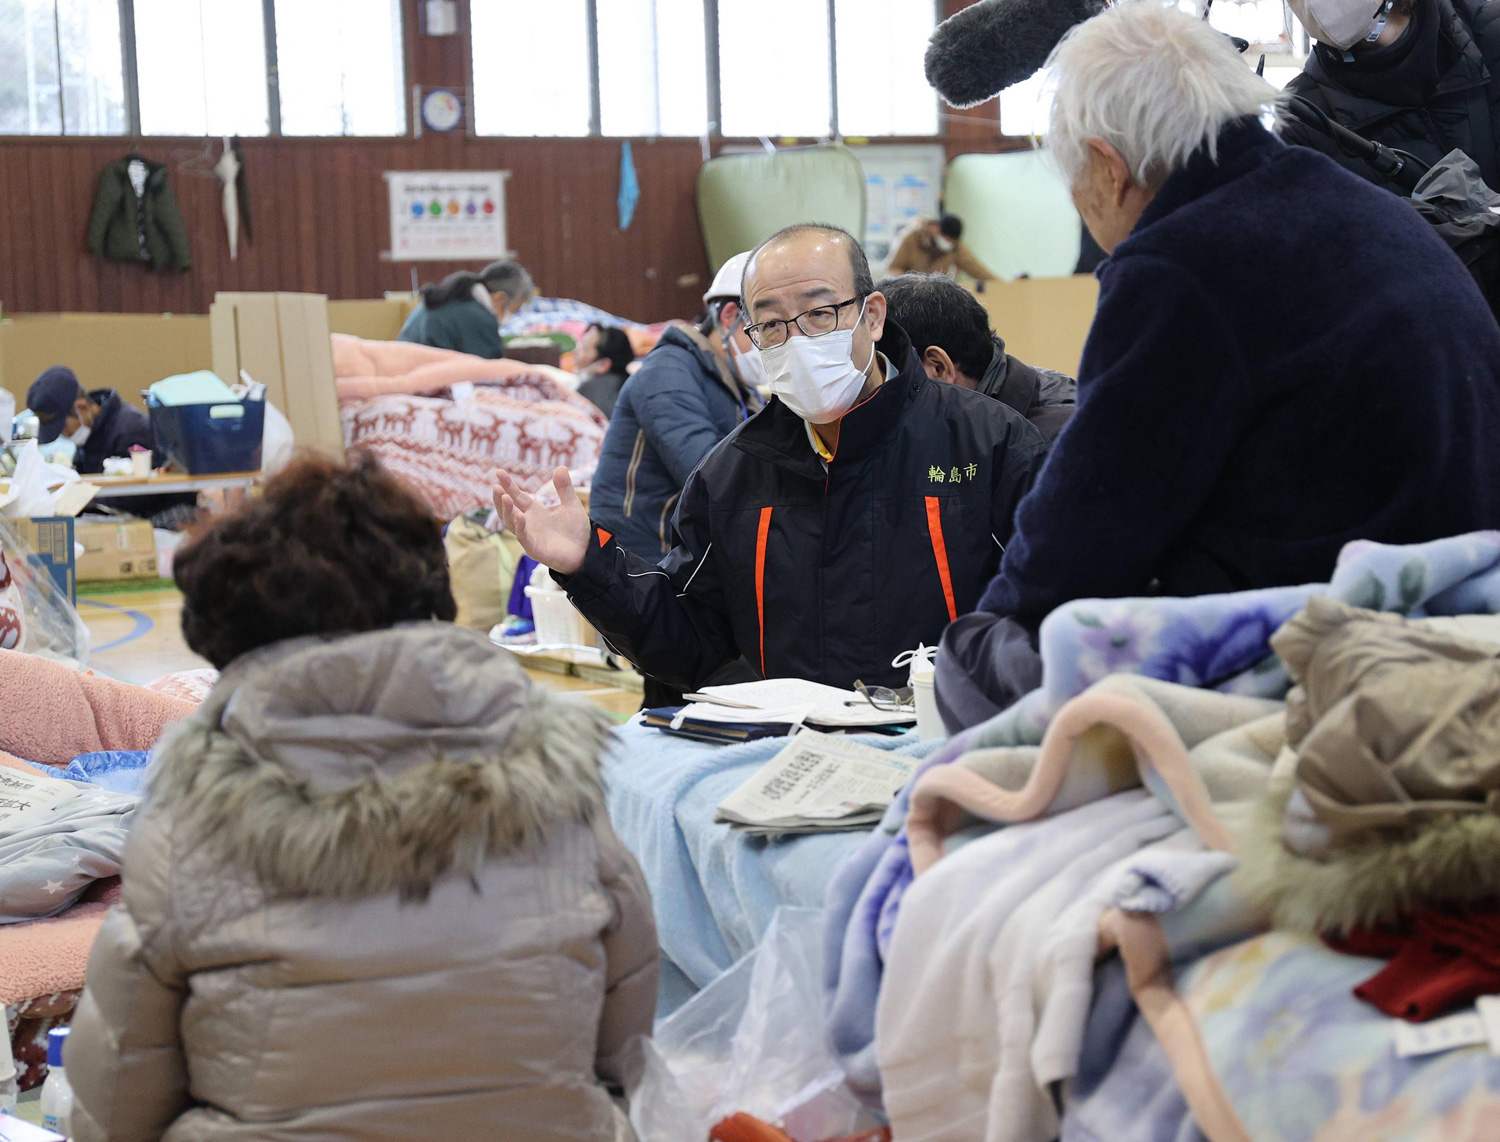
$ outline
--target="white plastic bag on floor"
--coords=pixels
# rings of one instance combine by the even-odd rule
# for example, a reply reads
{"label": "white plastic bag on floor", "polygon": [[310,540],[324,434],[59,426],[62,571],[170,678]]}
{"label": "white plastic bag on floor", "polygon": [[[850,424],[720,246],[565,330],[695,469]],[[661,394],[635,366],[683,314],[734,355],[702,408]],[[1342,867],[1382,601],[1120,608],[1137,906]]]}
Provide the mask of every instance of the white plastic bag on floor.
{"label": "white plastic bag on floor", "polygon": [[24,635],[19,650],[64,663],[81,669],[87,665],[91,644],[90,632],[67,597],[57,586],[46,567],[36,559],[35,553],[14,528],[0,518],[0,548],[3,552],[23,609]]}
{"label": "white plastic bag on floor", "polygon": [[853,1133],[868,1126],[858,1103],[844,1085],[844,1072],[828,1046],[822,1018],[822,913],[816,909],[779,908],[758,947],[660,1024],[652,1040],[644,1043],[630,1092],[631,1122],[640,1138],[657,1142],[702,1142],[714,1125],[730,1115],[742,1112],[779,1126],[797,1142],[809,1142]]}
{"label": "white plastic bag on floor", "polygon": [[265,400],[262,459],[262,472],[267,478],[280,471],[292,458],[295,447],[292,427],[285,415],[268,400]]}

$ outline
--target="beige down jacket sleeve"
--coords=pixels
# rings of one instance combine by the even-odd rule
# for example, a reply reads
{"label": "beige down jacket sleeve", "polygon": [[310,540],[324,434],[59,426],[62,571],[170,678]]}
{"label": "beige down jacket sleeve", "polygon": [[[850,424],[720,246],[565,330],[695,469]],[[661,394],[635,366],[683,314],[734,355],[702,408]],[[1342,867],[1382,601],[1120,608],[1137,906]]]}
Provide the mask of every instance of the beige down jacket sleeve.
{"label": "beige down jacket sleeve", "polygon": [[601,1081],[618,1086],[622,1081],[623,1052],[633,1038],[652,1033],[658,986],[659,958],[653,913],[648,888],[637,864],[606,821],[601,819],[594,826],[600,853],[600,881],[614,904],[616,921],[604,934],[604,948],[607,961],[605,997],[598,1038],[596,1071]]}
{"label": "beige down jacket sleeve", "polygon": [[93,946],[88,967],[89,986],[77,1006],[65,1062],[71,1082],[94,1091],[89,1107],[75,1106],[71,1136],[77,1142],[156,1142],[187,1105],[187,1077],[178,1021],[185,994],[184,975],[173,953],[171,936],[164,923],[171,880],[169,832],[160,822],[141,817],[127,844],[124,901],[109,913]]}

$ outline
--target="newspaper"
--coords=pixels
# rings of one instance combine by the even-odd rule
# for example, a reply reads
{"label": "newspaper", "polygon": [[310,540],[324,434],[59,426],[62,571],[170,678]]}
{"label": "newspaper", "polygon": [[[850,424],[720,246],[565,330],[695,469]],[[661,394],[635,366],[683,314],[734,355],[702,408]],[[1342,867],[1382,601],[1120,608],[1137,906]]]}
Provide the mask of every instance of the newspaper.
{"label": "newspaper", "polygon": [[718,806],[716,820],[755,835],[783,835],[847,830],[874,826],[914,772],[915,760],[858,743],[844,736],[803,730],[744,784]]}
{"label": "newspaper", "polygon": [[78,794],[79,787],[67,781],[40,775],[33,775],[7,767],[0,767],[0,835],[13,833],[30,826],[38,819],[44,817],[60,804]]}

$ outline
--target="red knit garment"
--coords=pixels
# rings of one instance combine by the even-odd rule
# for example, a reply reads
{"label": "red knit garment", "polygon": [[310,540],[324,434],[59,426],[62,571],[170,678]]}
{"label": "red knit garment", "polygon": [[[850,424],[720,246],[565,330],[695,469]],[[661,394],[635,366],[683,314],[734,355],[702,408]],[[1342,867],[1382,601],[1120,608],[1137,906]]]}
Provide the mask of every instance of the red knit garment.
{"label": "red knit garment", "polygon": [[1425,909],[1404,925],[1356,930],[1342,938],[1324,937],[1331,948],[1348,954],[1390,959],[1386,967],[1354,989],[1354,995],[1387,1014],[1413,1022],[1424,1022],[1484,995],[1500,994],[1500,908],[1454,912]]}

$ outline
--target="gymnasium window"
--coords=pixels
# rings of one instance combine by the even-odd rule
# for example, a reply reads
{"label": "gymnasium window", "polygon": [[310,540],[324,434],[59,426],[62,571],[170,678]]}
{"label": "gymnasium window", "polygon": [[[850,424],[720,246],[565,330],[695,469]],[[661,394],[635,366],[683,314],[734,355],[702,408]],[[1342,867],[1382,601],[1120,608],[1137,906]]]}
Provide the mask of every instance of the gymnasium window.
{"label": "gymnasium window", "polygon": [[700,136],[708,125],[705,13],[704,0],[596,0],[601,133],[607,136]]}
{"label": "gymnasium window", "polygon": [[[923,56],[938,15],[938,0],[547,0],[471,0],[475,120],[481,135],[697,136],[709,131],[732,137],[927,136],[939,133],[938,102],[923,73]],[[516,50],[520,41],[537,46],[531,53]]]}
{"label": "gymnasium window", "polygon": [[134,8],[141,133],[148,135],[200,136],[211,135],[267,135],[270,130],[264,12],[260,0],[135,0]]}
{"label": "gymnasium window", "polygon": [[[403,73],[402,0],[87,0],[0,0],[0,134],[45,135],[268,135],[401,135],[407,128],[407,98]],[[126,12],[134,14],[128,29],[121,22]]]}
{"label": "gymnasium window", "polygon": [[811,0],[719,0],[718,10],[722,121],[722,133],[729,136],[825,136],[831,128],[831,82],[827,5]]}
{"label": "gymnasium window", "polygon": [[931,135],[939,132],[939,110],[937,97],[925,78],[924,55],[936,22],[936,8],[934,4],[901,0],[836,0],[834,25],[837,48],[837,104],[840,131],[846,136]]}
{"label": "gymnasium window", "polygon": [[591,57],[586,0],[471,0],[475,127],[480,135],[583,136],[591,133]]}
{"label": "gymnasium window", "polygon": [[118,0],[0,0],[0,134],[31,135],[100,135],[125,134],[127,125]]}
{"label": "gymnasium window", "polygon": [[274,0],[281,127],[284,135],[339,136],[397,136],[406,132],[401,2],[392,0]]}

